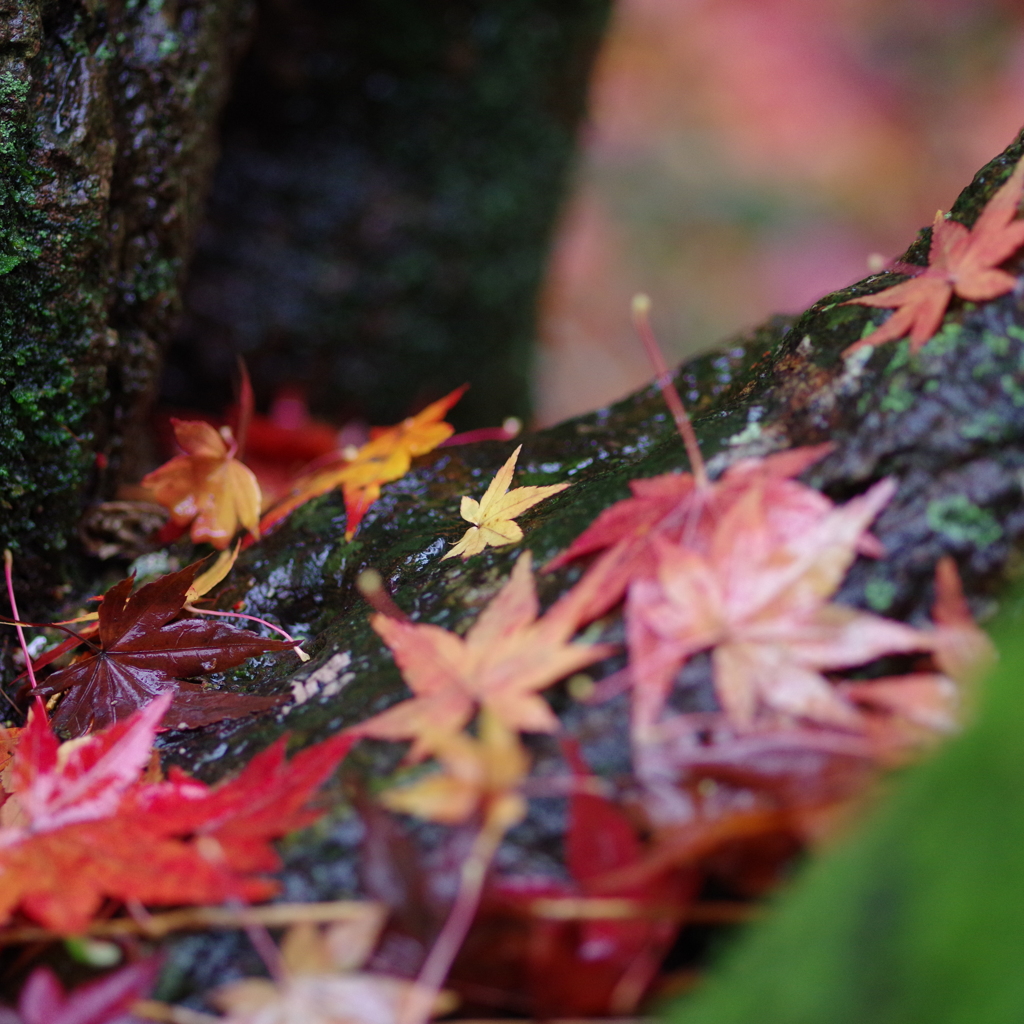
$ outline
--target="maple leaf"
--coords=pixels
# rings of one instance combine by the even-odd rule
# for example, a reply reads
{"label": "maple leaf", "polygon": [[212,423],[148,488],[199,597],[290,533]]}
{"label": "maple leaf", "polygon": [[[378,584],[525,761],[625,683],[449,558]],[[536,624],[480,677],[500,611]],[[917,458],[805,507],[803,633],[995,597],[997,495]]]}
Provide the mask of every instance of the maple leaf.
{"label": "maple leaf", "polygon": [[165,694],[124,722],[80,740],[58,745],[38,700],[21,735],[7,778],[6,799],[0,811],[0,921],[17,910],[61,934],[79,933],[106,898],[150,904],[217,903],[229,899],[257,900],[267,898],[276,887],[261,874],[278,869],[279,860],[269,841],[310,823],[319,815],[304,808],[309,798],[349,749],[352,740],[339,736],[301,752],[285,763],[283,740],[260,753],[234,778],[210,788],[173,768],[166,782],[149,782],[140,777],[140,765],[148,761],[157,725],[171,698]]}
{"label": "maple leaf", "polygon": [[371,440],[351,454],[338,453],[337,464],[318,469],[297,480],[291,493],[266,513],[259,526],[265,533],[303,504],[340,486],[343,491],[346,509],[346,538],[351,540],[368,508],[378,499],[383,484],[400,478],[408,472],[413,458],[428,453],[453,434],[454,428],[442,419],[464,393],[468,385],[464,385],[426,407],[420,412],[397,425],[372,431]]}
{"label": "maple leaf", "polygon": [[715,528],[706,555],[657,539],[658,579],[634,582],[627,603],[627,628],[634,685],[634,726],[642,736],[655,725],[677,669],[694,654],[711,648],[716,694],[727,716],[740,727],[751,727],[760,708],[851,729],[859,725],[859,715],[823,676],[821,671],[856,666],[886,654],[931,649],[929,636],[898,622],[826,602],[837,589],[855,555],[857,541],[894,491],[893,481],[882,481],[863,495],[827,513],[798,536],[779,543],[769,524],[762,493],[751,489],[727,511]]}
{"label": "maple leaf", "polygon": [[0,1008],[0,1024],[129,1024],[139,1019],[127,1015],[132,1006],[151,989],[157,979],[160,963],[158,958],[153,957],[124,967],[99,980],[66,993],[53,971],[43,965],[33,971],[21,992],[17,1013]]}
{"label": "maple leaf", "polygon": [[[638,883],[609,887],[602,884],[605,875],[641,864],[647,854],[632,822],[616,803],[585,789],[594,779],[572,741],[563,741],[563,749],[578,784],[569,799],[569,819],[563,844],[570,881],[508,877],[491,888],[490,908],[509,906],[526,913],[531,935],[525,945],[526,986],[531,999],[531,1012],[539,1019],[586,1018],[633,1012],[678,931],[677,921],[655,919],[651,912],[684,907],[694,897],[699,878],[697,871],[663,871]],[[576,920],[546,918],[537,914],[538,905],[564,905],[592,898],[611,898],[634,905],[636,916],[624,919]],[[620,982],[628,976],[629,984],[620,987]]]}
{"label": "maple leaf", "polygon": [[527,486],[509,490],[518,456],[521,450],[520,444],[498,471],[479,502],[467,496],[461,499],[460,513],[463,519],[473,524],[458,543],[443,556],[442,560],[459,555],[464,560],[490,546],[498,546],[515,543],[523,539],[523,531],[514,520],[539,502],[570,487],[569,483],[541,486]]}
{"label": "maple leaf", "polygon": [[204,421],[185,421],[172,419],[176,440],[184,452],[145,476],[141,483],[152,495],[155,501],[170,511],[170,523],[179,528],[191,526],[190,536],[194,543],[207,542],[219,549],[225,549],[241,526],[258,539],[261,496],[259,485],[252,471],[235,458],[237,447],[229,427],[222,427],[220,431]]}
{"label": "maple leaf", "polygon": [[406,681],[416,695],[352,728],[358,735],[386,739],[414,739],[409,757],[416,760],[429,753],[428,742],[420,738],[441,731],[456,732],[466,725],[478,705],[487,708],[513,730],[555,732],[559,722],[538,692],[577,670],[609,655],[613,647],[568,642],[578,625],[578,620],[558,606],[539,618],[529,552],[521,554],[507,583],[479,616],[464,638],[434,625],[405,622],[376,613],[370,623],[392,651]]}
{"label": "maple leaf", "polygon": [[847,356],[866,346],[875,346],[910,334],[910,350],[915,353],[935,334],[954,294],[965,300],[977,302],[989,300],[1012,290],[1017,282],[1013,274],[996,268],[1024,244],[1024,221],[1016,219],[1024,182],[1024,164],[1022,160],[984,208],[971,229],[938,211],[933,224],[928,266],[913,278],[874,294],[852,299],[848,303],[895,309],[894,313],[880,326],[843,352]]}
{"label": "maple leaf", "polygon": [[448,824],[467,822],[482,806],[485,818],[499,804],[504,805],[495,813],[504,820],[517,821],[525,815],[526,801],[515,791],[529,770],[529,758],[516,733],[511,730],[494,714],[484,708],[479,715],[477,739],[464,733],[439,732],[435,735],[421,734],[419,740],[439,761],[443,769],[417,781],[386,790],[380,801],[389,809]]}
{"label": "maple leaf", "polygon": [[[825,456],[834,447],[829,443],[780,452],[763,459],[742,459],[727,469],[717,481],[699,487],[690,473],[673,473],[630,481],[632,497],[623,499],[603,511],[567,549],[547,564],[544,571],[549,572],[579,557],[603,551],[584,576],[591,584],[590,604],[580,610],[582,622],[602,616],[624,597],[631,580],[655,577],[657,560],[652,538],[659,537],[702,552],[722,517],[751,488],[763,492],[767,521],[779,540],[800,535],[834,506],[822,493],[791,479]],[[858,541],[862,554],[879,554],[878,544],[867,534]]]}
{"label": "maple leaf", "polygon": [[[382,907],[368,902],[366,919],[341,922],[321,931],[311,924],[291,927],[281,943],[282,978],[275,982],[264,978],[246,978],[218,988],[211,997],[215,1005],[228,1013],[227,1024],[398,1024],[404,1006],[415,985],[407,979],[357,970],[367,959],[377,941],[383,921]],[[452,1010],[454,1002],[450,995],[442,992],[433,1005],[433,1015]]]}
{"label": "maple leaf", "polygon": [[174,726],[193,727],[275,706],[283,699],[207,690],[200,685],[181,681],[186,678],[231,668],[258,654],[291,649],[295,643],[265,639],[252,632],[203,619],[175,619],[182,610],[201,563],[196,563],[145,585],[133,594],[134,576],[118,582],[106,594],[98,612],[98,646],[71,665],[49,676],[39,690],[45,696],[69,691],[61,701],[54,718],[54,726],[79,735],[122,718],[163,692],[173,692],[168,721]]}

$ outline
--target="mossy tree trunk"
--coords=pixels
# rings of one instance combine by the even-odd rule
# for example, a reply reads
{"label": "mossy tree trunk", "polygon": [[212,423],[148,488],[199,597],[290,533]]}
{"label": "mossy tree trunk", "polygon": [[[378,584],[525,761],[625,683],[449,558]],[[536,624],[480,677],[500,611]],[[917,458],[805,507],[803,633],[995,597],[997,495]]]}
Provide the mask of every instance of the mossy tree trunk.
{"label": "mossy tree trunk", "polygon": [[0,543],[16,549],[22,582],[41,599],[40,589],[58,584],[84,499],[133,471],[123,438],[138,432],[157,381],[159,351],[172,329],[180,287],[216,153],[215,126],[250,16],[248,0],[119,0],[105,4],[94,0],[5,0],[0,9],[0,525]]}

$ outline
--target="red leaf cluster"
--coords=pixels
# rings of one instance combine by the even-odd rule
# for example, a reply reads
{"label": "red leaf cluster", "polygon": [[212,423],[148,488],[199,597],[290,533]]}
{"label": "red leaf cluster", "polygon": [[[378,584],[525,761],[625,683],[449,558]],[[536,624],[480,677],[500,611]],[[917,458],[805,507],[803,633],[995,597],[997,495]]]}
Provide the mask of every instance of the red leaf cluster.
{"label": "red leaf cluster", "polygon": [[276,886],[263,875],[278,868],[279,860],[269,841],[312,822],[318,815],[305,808],[311,796],[349,749],[351,740],[338,736],[285,760],[283,739],[258,755],[235,777],[210,788],[173,768],[166,782],[145,782],[139,774],[149,760],[155,731],[172,698],[164,694],[127,720],[83,739],[60,746],[38,701],[20,737],[0,806],[0,920],[17,911],[56,931],[69,935],[82,930],[105,899],[160,905],[266,899]]}

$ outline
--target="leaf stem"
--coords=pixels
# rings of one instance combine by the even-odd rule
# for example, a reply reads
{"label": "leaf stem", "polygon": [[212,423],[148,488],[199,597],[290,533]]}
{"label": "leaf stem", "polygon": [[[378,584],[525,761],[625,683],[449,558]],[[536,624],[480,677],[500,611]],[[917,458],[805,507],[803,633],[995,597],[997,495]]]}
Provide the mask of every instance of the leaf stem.
{"label": "leaf stem", "polygon": [[458,892],[445,923],[433,944],[403,1005],[398,1020],[398,1024],[423,1024],[430,1019],[432,1008],[475,917],[489,866],[511,822],[501,813],[487,815],[462,865]]}
{"label": "leaf stem", "polygon": [[357,588],[366,601],[378,612],[390,618],[403,622],[411,622],[410,618],[395,602],[386,588],[379,572],[371,568],[365,570],[357,577],[356,584]]}
{"label": "leaf stem", "polygon": [[635,327],[656,374],[656,382],[673,417],[678,431],[683,441],[692,469],[696,485],[700,489],[706,488],[710,482],[692,423],[686,411],[651,326],[649,316],[651,301],[646,294],[637,294],[632,300],[632,312]]}
{"label": "leaf stem", "polygon": [[12,578],[13,556],[10,549],[4,549],[5,579],[10,606],[15,620],[15,627],[21,648],[25,659],[26,669],[32,690],[37,689],[37,683],[23,628],[19,621],[20,617],[18,612]]}
{"label": "leaf stem", "polygon": [[[189,604],[189,610],[197,614],[225,617],[233,617],[255,622],[264,626],[284,637],[287,641],[298,644],[297,640],[282,628],[262,618],[244,613],[209,609],[201,609]],[[297,645],[293,650],[304,663],[311,657]]]}

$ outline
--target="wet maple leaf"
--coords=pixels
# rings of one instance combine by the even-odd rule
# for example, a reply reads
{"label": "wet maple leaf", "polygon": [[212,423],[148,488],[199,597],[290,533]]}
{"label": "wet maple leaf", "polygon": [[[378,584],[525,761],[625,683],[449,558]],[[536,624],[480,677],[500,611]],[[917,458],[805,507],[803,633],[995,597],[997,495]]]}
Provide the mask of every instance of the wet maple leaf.
{"label": "wet maple leaf", "polygon": [[[569,818],[564,845],[569,882],[513,877],[504,879],[492,888],[490,906],[506,904],[526,912],[531,936],[526,943],[526,985],[531,1001],[531,1012],[540,1019],[585,1018],[633,1013],[679,929],[671,919],[656,920],[650,912],[682,908],[693,898],[700,877],[696,871],[663,871],[638,883],[610,887],[602,884],[605,875],[642,864],[647,854],[634,825],[619,805],[584,788],[594,779],[571,740],[562,744],[578,785],[569,798]],[[546,919],[530,912],[539,900],[570,901],[595,897],[618,899],[635,907],[635,917],[598,920]]]}
{"label": "wet maple leaf", "polygon": [[124,967],[96,981],[66,993],[56,975],[47,967],[38,967],[33,971],[21,992],[17,1013],[0,1007],[0,1024],[129,1024],[139,1019],[128,1015],[130,1008],[153,988],[159,973],[160,959],[153,957]]}
{"label": "wet maple leaf", "polygon": [[202,562],[146,584],[133,594],[134,576],[118,582],[106,593],[98,611],[98,647],[46,679],[39,690],[45,696],[66,692],[54,716],[54,726],[79,735],[124,717],[165,691],[173,694],[167,723],[174,726],[193,727],[275,706],[283,699],[209,690],[183,679],[233,667],[258,654],[292,649],[294,643],[265,639],[252,632],[204,619],[178,619]]}
{"label": "wet maple leaf", "polygon": [[828,602],[855,557],[858,540],[893,493],[894,483],[884,480],[862,496],[828,512],[796,537],[780,542],[768,522],[763,494],[751,489],[724,514],[714,530],[706,555],[657,539],[658,579],[640,580],[631,585],[627,607],[627,625],[634,690],[634,728],[642,735],[656,724],[677,669],[694,654],[711,648],[716,692],[725,713],[739,727],[750,727],[761,710],[856,729],[860,716],[822,674],[823,670],[858,666],[886,654],[930,649],[933,641],[925,634],[906,625]]}
{"label": "wet maple leaf", "polygon": [[478,705],[487,708],[511,729],[545,732],[556,731],[559,722],[538,692],[568,675],[609,655],[613,647],[568,642],[579,622],[563,602],[541,617],[532,578],[530,552],[522,553],[507,583],[479,616],[464,638],[437,626],[401,621],[376,613],[370,623],[392,651],[404,677],[415,696],[352,728],[358,735],[386,739],[414,739],[410,757],[417,760],[429,753],[428,742],[421,738],[440,731],[457,732],[467,724]]}
{"label": "wet maple leaf", "polygon": [[171,524],[180,528],[191,525],[190,536],[194,543],[208,542],[218,549],[225,549],[241,526],[258,539],[261,496],[259,485],[253,472],[236,458],[237,446],[229,427],[222,427],[220,431],[204,421],[184,421],[174,419],[172,423],[177,441],[184,452],[145,476],[141,485],[152,494],[155,501],[171,512]]}
{"label": "wet maple leaf", "polygon": [[[719,479],[701,488],[690,473],[672,473],[629,482],[633,495],[610,506],[563,552],[545,566],[546,573],[593,552],[603,552],[585,574],[592,581],[590,604],[580,612],[584,621],[601,616],[621,600],[632,580],[655,577],[657,559],[651,539],[658,537],[702,551],[725,512],[751,488],[763,492],[767,520],[778,539],[799,535],[834,507],[830,499],[793,478],[824,457],[832,448],[831,443],[789,450],[760,459],[743,459],[727,469]],[[878,544],[867,535],[859,542],[862,553],[878,554]]]}
{"label": "wet maple leaf", "polygon": [[478,738],[462,733],[443,732],[433,735],[420,734],[419,740],[440,763],[442,769],[414,782],[389,789],[381,797],[381,801],[388,809],[447,824],[458,824],[466,821],[482,808],[486,817],[488,805],[503,801],[509,806],[500,813],[503,818],[520,820],[526,812],[525,800],[516,791],[529,769],[529,758],[516,733],[508,728],[496,715],[484,708],[479,715]]}
{"label": "wet maple leaf", "polygon": [[464,560],[490,546],[498,546],[516,543],[524,538],[522,530],[514,520],[539,502],[570,487],[569,483],[541,486],[526,486],[509,490],[518,456],[521,450],[520,444],[495,475],[479,502],[467,496],[462,497],[460,512],[463,519],[473,524],[458,543],[443,556],[442,560],[459,555]]}
{"label": "wet maple leaf", "polygon": [[0,921],[17,910],[63,935],[80,932],[105,899],[165,905],[265,899],[276,887],[261,874],[280,867],[270,841],[311,822],[319,815],[304,808],[311,796],[346,753],[352,741],[339,736],[304,751],[285,763],[283,739],[256,756],[238,776],[210,788],[173,768],[166,782],[146,782],[139,770],[149,759],[155,730],[171,699],[165,694],[127,720],[83,739],[60,745],[47,722],[41,702],[37,701],[21,736],[7,780],[6,799],[0,811]]}
{"label": "wet maple leaf", "polygon": [[382,484],[401,478],[408,472],[413,458],[428,453],[453,434],[454,428],[443,419],[465,392],[466,384],[429,405],[415,415],[394,426],[373,431],[370,441],[349,455],[339,453],[336,463],[316,470],[299,479],[288,496],[265,514],[259,526],[265,533],[303,504],[338,487],[342,487],[346,509],[346,539],[353,536],[366,512],[379,496]]}
{"label": "wet maple leaf", "polygon": [[909,335],[911,352],[919,350],[938,330],[950,300],[954,294],[965,300],[977,302],[989,300],[1012,290],[1017,282],[1015,276],[997,267],[1024,244],[1024,221],[1016,219],[1024,182],[1024,164],[1022,160],[984,208],[970,229],[938,211],[933,224],[928,266],[911,279],[876,293],[851,300],[847,303],[895,309],[894,313],[882,325],[845,350],[844,355],[849,355],[867,346],[874,346]]}
{"label": "wet maple leaf", "polygon": [[[366,919],[339,923],[322,930],[310,925],[293,926],[286,934],[281,945],[283,978],[276,982],[263,978],[246,978],[221,987],[211,997],[215,1005],[228,1013],[226,1024],[397,1024],[414,983],[406,979],[358,970],[375,947],[383,921],[380,905],[368,903]],[[453,999],[445,992],[435,1001],[434,1014],[453,1009]]]}

